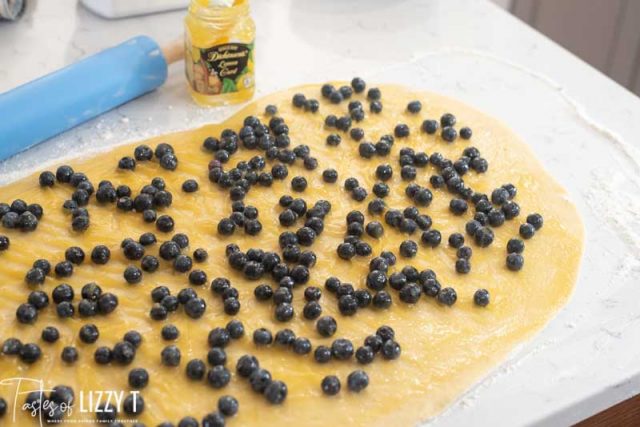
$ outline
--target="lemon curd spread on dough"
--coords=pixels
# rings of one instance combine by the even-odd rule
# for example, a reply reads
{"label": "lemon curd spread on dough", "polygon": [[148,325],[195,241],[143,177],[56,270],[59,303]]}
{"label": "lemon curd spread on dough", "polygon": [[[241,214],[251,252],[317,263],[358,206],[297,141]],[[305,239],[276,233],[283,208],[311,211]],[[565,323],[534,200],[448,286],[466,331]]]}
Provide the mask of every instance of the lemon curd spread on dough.
{"label": "lemon curd spread on dough", "polygon": [[583,243],[582,221],[566,194],[521,141],[501,123],[461,103],[441,96],[390,85],[371,86],[356,78],[353,82],[303,86],[272,94],[247,106],[225,122],[118,147],[90,158],[76,158],[0,188],[0,343],[0,424],[26,426],[63,420],[89,424],[97,421],[151,426],[384,425],[415,425],[436,415],[503,361],[514,348],[537,333],[568,300],[576,280]]}

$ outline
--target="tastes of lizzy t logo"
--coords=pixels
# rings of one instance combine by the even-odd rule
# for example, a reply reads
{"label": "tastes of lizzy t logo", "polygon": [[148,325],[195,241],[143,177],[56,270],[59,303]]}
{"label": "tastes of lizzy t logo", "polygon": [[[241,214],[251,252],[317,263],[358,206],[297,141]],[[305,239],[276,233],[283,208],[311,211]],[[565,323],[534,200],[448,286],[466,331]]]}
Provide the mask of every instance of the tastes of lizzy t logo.
{"label": "tastes of lizzy t logo", "polygon": [[[17,423],[17,411],[23,411],[26,415],[38,419],[41,427],[46,423],[60,423],[87,424],[106,419],[123,423],[136,421],[134,420],[117,420],[117,414],[122,411],[125,391],[101,390],[79,391],[76,397],[74,390],[63,386],[52,389],[45,389],[43,379],[23,378],[0,379],[0,387],[14,387],[15,391],[12,404],[12,422]],[[131,391],[132,413],[138,413],[139,391]],[[77,410],[77,416],[72,418],[75,410]]]}

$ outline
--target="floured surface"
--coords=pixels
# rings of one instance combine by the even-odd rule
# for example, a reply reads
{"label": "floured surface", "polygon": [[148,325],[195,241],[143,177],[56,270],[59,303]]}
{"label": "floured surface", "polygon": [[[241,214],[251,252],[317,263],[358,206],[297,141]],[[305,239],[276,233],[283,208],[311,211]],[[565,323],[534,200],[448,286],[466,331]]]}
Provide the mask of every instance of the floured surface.
{"label": "floured surface", "polygon": [[[436,414],[496,365],[519,343],[536,333],[566,301],[572,291],[582,250],[583,229],[575,207],[565,199],[565,191],[541,168],[528,148],[501,124],[459,103],[433,94],[416,94],[399,87],[382,86],[384,110],[378,117],[370,114],[358,126],[365,129],[365,139],[374,142],[398,123],[409,124],[412,134],[408,139],[396,139],[391,156],[364,160],[357,155],[358,145],[345,134],[339,147],[328,147],[324,138],[331,132],[322,125],[326,114],[344,114],[346,102],[338,107],[322,102],[319,114],[291,111],[291,95],[299,90],[310,97],[321,98],[315,85],[266,97],[244,109],[223,125],[170,135],[145,142],[151,146],[166,141],[175,147],[180,164],[175,172],[164,171],[156,163],[139,163],[135,172],[117,171],[117,159],[132,154],[134,145],[118,148],[97,158],[68,162],[75,170],[85,172],[96,187],[101,179],[131,186],[135,194],[155,176],[162,176],[173,194],[173,204],[167,211],[177,222],[175,232],[185,232],[191,238],[190,251],[201,246],[210,251],[207,264],[196,267],[206,271],[210,280],[218,276],[227,276],[240,292],[241,310],[237,317],[242,320],[249,335],[228,347],[229,368],[234,368],[236,358],[247,352],[256,355],[275,378],[286,382],[290,392],[285,405],[272,407],[253,393],[246,381],[234,377],[224,390],[213,390],[204,383],[189,382],[184,373],[186,362],[192,358],[206,359],[207,332],[215,326],[224,326],[232,318],[223,313],[221,300],[204,288],[195,290],[208,301],[206,316],[194,322],[181,311],[171,314],[166,322],[152,321],[147,314],[152,304],[148,293],[158,284],[168,285],[174,293],[188,285],[187,276],[173,271],[164,261],[157,273],[145,274],[141,285],[126,285],[121,273],[129,263],[118,249],[123,238],[136,238],[146,230],[156,232],[155,227],[144,223],[139,215],[116,211],[114,206],[89,205],[92,226],[81,236],[70,231],[70,218],[59,207],[73,192],[68,185],[56,185],[53,189],[39,189],[36,175],[1,189],[2,202],[20,198],[43,205],[45,213],[37,231],[25,234],[3,230],[0,233],[11,236],[11,250],[1,254],[0,291],[4,297],[0,304],[3,325],[2,337],[17,336],[24,342],[39,342],[43,350],[43,359],[29,367],[14,358],[0,357],[0,371],[44,380],[48,386],[67,384],[77,390],[127,390],[127,370],[145,366],[151,375],[150,385],[142,393],[146,403],[145,413],[139,419],[150,426],[165,420],[176,422],[185,414],[198,418],[215,409],[215,402],[222,393],[237,396],[241,413],[229,425],[269,425],[283,423],[380,425],[390,422],[410,425]],[[351,319],[339,315],[334,296],[325,291],[321,300],[324,314],[336,316],[339,330],[334,337],[349,337],[358,346],[383,323],[392,326],[403,351],[400,359],[390,362],[378,358],[365,368],[371,380],[370,388],[358,395],[346,391],[346,375],[358,367],[356,361],[318,365],[311,355],[299,356],[280,348],[256,348],[249,336],[255,328],[266,327],[273,332],[287,326],[318,344],[329,344],[333,339],[319,338],[312,321],[304,320],[302,290],[294,291],[295,320],[283,325],[272,318],[272,303],[260,303],[253,297],[253,288],[260,282],[249,282],[229,267],[224,256],[224,245],[235,241],[243,251],[255,246],[265,250],[278,250],[277,237],[284,230],[276,221],[281,208],[276,204],[282,193],[304,198],[308,205],[321,198],[332,202],[332,212],[325,219],[325,230],[311,248],[319,256],[309,284],[322,287],[325,279],[333,275],[357,287],[364,287],[369,258],[355,258],[349,262],[337,258],[335,248],[345,235],[345,214],[356,208],[365,212],[371,196],[375,165],[389,162],[395,169],[386,206],[401,209],[412,204],[405,194],[397,162],[399,149],[408,146],[456,160],[464,148],[473,144],[489,162],[489,171],[483,175],[465,174],[465,183],[478,191],[489,193],[501,184],[514,183],[522,215],[495,230],[495,243],[484,250],[473,244],[472,273],[464,276],[454,272],[455,251],[445,243],[451,232],[464,232],[464,223],[472,218],[472,209],[462,217],[453,217],[447,207],[452,196],[446,190],[434,190],[434,203],[420,210],[433,218],[433,227],[443,232],[443,243],[435,250],[420,245],[416,259],[399,259],[392,272],[413,264],[417,269],[433,268],[443,286],[453,286],[458,291],[459,301],[452,308],[440,306],[432,298],[424,297],[412,307],[397,299],[397,292],[391,291],[395,304],[387,311],[362,309]],[[220,239],[215,230],[220,219],[229,215],[231,209],[228,194],[207,181],[207,165],[212,155],[200,149],[205,136],[218,136],[224,127],[239,130],[243,117],[253,114],[265,120],[263,113],[265,104],[276,104],[291,129],[292,145],[308,144],[320,167],[308,172],[299,164],[290,168],[288,180],[277,182],[270,189],[252,188],[245,202],[258,207],[264,228],[256,239],[240,233]],[[71,283],[78,295],[82,284],[95,280],[106,291],[119,295],[120,305],[115,313],[102,318],[58,320],[53,307],[43,310],[35,326],[18,325],[14,308],[26,299],[30,288],[23,283],[24,274],[36,258],[47,258],[54,264],[63,259],[67,246],[81,246],[88,254],[94,245],[104,244],[112,248],[112,261],[104,267],[87,261],[67,281],[50,275],[43,286],[49,293],[57,283]],[[93,352],[98,345],[112,346],[133,328],[144,334],[145,341],[130,367],[95,365]],[[546,220],[543,229],[526,242],[525,267],[516,274],[505,269],[506,242],[518,234],[518,228],[528,213],[539,212]],[[459,126],[471,126],[475,134],[469,142],[458,139],[453,145],[418,130],[424,118],[439,118],[445,111],[457,115]],[[161,323],[175,323],[182,334],[176,343],[183,353],[180,368],[168,368],[160,365],[160,351],[166,344],[160,336]],[[385,225],[385,235],[380,242],[366,237],[376,255],[387,249],[397,254],[400,242],[409,237]],[[341,184],[349,175],[357,178],[370,194],[364,203],[353,202]],[[336,397],[323,397],[318,384],[325,375],[336,374],[343,380],[343,391]],[[94,346],[80,343],[77,337],[81,324],[94,322],[102,334]],[[59,357],[62,347],[76,344],[80,352],[80,359],[74,367],[63,366]],[[58,325],[63,337],[54,346],[39,341],[40,331],[45,325]],[[486,309],[473,306],[473,294],[479,287],[491,291],[492,302]],[[289,178],[304,174],[310,183],[305,193],[292,193]],[[194,178],[200,182],[200,192],[188,195],[179,189],[185,179]],[[327,184],[321,180],[322,169],[334,167],[339,173],[338,184]],[[418,170],[417,184],[429,187],[428,179],[436,170],[431,166]],[[408,101],[420,99],[424,106],[420,115],[410,115],[404,111]],[[229,164],[258,153],[241,149]],[[169,240],[172,234],[156,233],[159,241]],[[157,245],[147,248],[147,253],[157,255]]]}

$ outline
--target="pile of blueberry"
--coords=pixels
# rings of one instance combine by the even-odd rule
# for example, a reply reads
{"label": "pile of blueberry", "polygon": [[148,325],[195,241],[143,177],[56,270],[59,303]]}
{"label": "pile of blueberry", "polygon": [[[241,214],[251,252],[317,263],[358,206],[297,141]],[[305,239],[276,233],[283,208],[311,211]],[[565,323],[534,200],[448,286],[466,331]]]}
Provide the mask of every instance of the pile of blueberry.
{"label": "pile of blueberry", "polygon": [[[371,257],[362,289],[333,276],[325,279],[323,288],[309,285],[318,255],[311,249],[323,233],[332,205],[328,200],[306,201],[304,196],[283,195],[279,198],[277,220],[282,229],[276,250],[266,250],[256,246],[243,250],[234,242],[226,244],[225,255],[229,266],[249,281],[261,281],[253,290],[256,300],[272,305],[275,319],[286,324],[294,318],[294,292],[304,288],[303,318],[313,322],[319,337],[335,337],[340,320],[322,313],[327,299],[336,304],[341,316],[356,316],[360,310],[386,310],[398,301],[410,305],[429,297],[444,306],[454,306],[458,296],[454,288],[441,285],[433,269],[419,270],[410,264],[396,269],[397,255],[409,259],[418,256],[419,244],[410,238],[402,242],[395,252],[385,250],[375,257],[366,236],[379,240],[387,233],[399,232],[408,237],[418,234],[423,248],[437,248],[442,242],[441,232],[433,227],[433,219],[420,209],[429,207],[435,196],[448,197],[451,215],[472,217],[460,231],[448,235],[448,250],[455,250],[455,271],[460,274],[471,273],[472,241],[480,250],[494,244],[494,229],[520,216],[516,186],[507,183],[484,195],[464,183],[466,175],[487,173],[489,164],[477,148],[467,145],[457,159],[404,147],[399,150],[399,175],[405,183],[406,207],[388,205],[389,181],[398,171],[389,163],[375,164],[370,172],[376,179],[366,210],[353,210],[346,215],[344,239],[335,248],[341,263],[357,257]],[[173,294],[167,286],[157,285],[150,292],[150,318],[159,322],[181,313],[193,319],[202,319],[207,309],[207,299],[199,296],[194,288],[210,286],[211,295],[222,300],[221,310],[233,317],[241,310],[240,292],[227,277],[215,277],[210,283],[206,271],[193,265],[208,260],[209,253],[201,247],[188,254],[189,236],[180,232],[161,242],[153,232],[145,232],[137,238],[124,238],[119,249],[97,244],[88,254],[75,245],[65,250],[65,259],[52,266],[48,260],[38,259],[25,275],[25,283],[34,288],[43,285],[47,277],[68,278],[89,258],[96,267],[110,262],[113,251],[120,251],[129,264],[123,272],[123,280],[134,287],[166,264],[171,269],[186,276],[190,285]],[[275,180],[286,180],[292,167],[314,171],[319,165],[307,144],[292,145],[289,127],[273,104],[265,108],[265,124],[257,116],[246,116],[239,130],[227,129],[204,140],[202,148],[213,156],[207,167],[209,182],[230,195],[231,213],[217,224],[217,233],[224,238],[241,229],[252,237],[262,232],[258,209],[244,201],[251,188],[271,187]],[[456,127],[457,117],[447,112],[438,119],[425,119],[417,130],[401,122],[374,143],[365,140],[366,132],[361,124],[370,115],[383,112],[382,94],[379,88],[369,88],[361,78],[354,78],[349,86],[322,85],[321,99],[336,105],[349,101],[343,114],[325,116],[326,144],[335,148],[347,137],[356,142],[360,158],[389,157],[396,141],[404,141],[412,135],[435,136],[447,143],[473,138],[470,127]],[[173,196],[162,177],[156,177],[135,194],[130,187],[103,180],[96,189],[86,175],[65,165],[39,176],[41,188],[68,183],[74,191],[62,207],[71,214],[73,230],[84,231],[90,226],[88,207],[94,194],[97,204],[142,214],[143,220],[164,234],[174,231],[174,219],[163,212],[173,205]],[[309,337],[297,336],[289,327],[274,331],[258,326],[251,338],[258,349],[276,345],[322,364],[350,360],[366,366],[378,358],[393,360],[402,355],[392,327],[383,324],[358,347],[349,338],[334,338],[330,345],[315,345]],[[116,311],[119,298],[93,282],[83,285],[78,303],[72,286],[61,282],[49,292],[33,288],[25,302],[18,305],[15,316],[21,324],[34,324],[52,299],[59,317],[87,319]],[[246,335],[242,321],[233,318],[226,326],[213,328],[207,337],[209,349],[205,357],[188,360],[184,372],[191,381],[204,381],[215,390],[227,387],[233,374],[227,365],[227,346]],[[249,353],[237,359],[235,372],[271,404],[281,404],[287,399],[288,385],[276,379]],[[142,144],[118,162],[119,173],[134,173],[137,165],[157,159],[163,170],[175,171],[179,163],[173,147],[163,142],[154,148]],[[135,329],[113,346],[96,346],[92,357],[97,364],[131,365],[144,339]],[[5,227],[34,231],[43,215],[42,206],[15,199],[11,205],[0,203],[0,219]],[[520,236],[507,242],[506,267],[513,272],[524,268],[524,239],[530,239],[543,227],[543,216],[533,212],[519,228]],[[174,343],[181,333],[174,324],[164,324],[159,334],[168,343],[159,354],[162,364],[173,369],[182,363],[181,349]],[[8,337],[2,345],[2,353],[32,364],[43,356],[39,345]],[[46,416],[49,422],[62,420],[61,403],[74,401],[73,389],[60,385],[49,394],[27,396],[27,402],[48,401],[59,407]],[[230,395],[219,398],[217,410],[204,416],[202,425],[219,426],[239,411],[238,401]],[[321,102],[298,92],[291,98],[297,114],[320,113]],[[344,180],[345,194],[358,203],[369,198],[369,191],[352,175]],[[359,393],[369,385],[368,374],[359,368],[346,377],[348,390]],[[150,373],[142,367],[129,370],[128,382],[135,391],[146,388]],[[101,333],[95,324],[83,323],[77,336],[88,347],[98,342]],[[123,403],[127,415],[139,415],[145,408],[142,396],[130,394]],[[326,395],[339,394],[342,382],[336,375],[328,375],[319,386]],[[291,191],[302,194],[308,189],[308,180],[299,174],[290,179]],[[65,364],[76,364],[80,354],[75,346],[66,346],[60,356]],[[42,329],[42,340],[47,343],[58,342],[61,332],[51,325]],[[491,297],[486,289],[477,289],[472,298],[478,307],[488,306]],[[338,183],[338,170],[329,167],[321,173],[326,184]],[[230,162],[239,149],[260,152],[246,161]],[[406,113],[419,116],[424,106],[416,99],[407,104]],[[196,179],[186,179],[181,188],[187,194],[200,190]],[[430,168],[435,171],[422,186],[415,181]],[[10,238],[0,235],[0,253],[10,248]],[[198,426],[196,418],[184,417],[179,426]],[[114,421],[116,411],[100,414],[102,422]],[[6,412],[7,402],[0,398],[0,417]],[[360,101],[351,98],[366,92]]]}
{"label": "pile of blueberry", "polygon": [[[23,200],[19,199],[15,199],[10,205],[6,203],[0,203],[0,220],[4,228],[11,229],[18,229],[25,232],[35,231],[40,220],[41,220],[44,213],[42,206],[36,203],[28,204]],[[0,242],[0,249],[4,246],[1,240]],[[4,241],[9,239],[3,236],[2,236]]]}
{"label": "pile of blueberry", "polygon": [[166,143],[161,143],[157,145],[156,150],[152,150],[148,145],[141,145],[135,148],[133,157],[129,156],[126,156],[120,159],[118,163],[118,168],[122,170],[135,170],[137,162],[143,162],[152,161],[154,157],[158,159],[159,164],[163,169],[171,171],[175,170],[178,165],[178,159],[172,146]]}

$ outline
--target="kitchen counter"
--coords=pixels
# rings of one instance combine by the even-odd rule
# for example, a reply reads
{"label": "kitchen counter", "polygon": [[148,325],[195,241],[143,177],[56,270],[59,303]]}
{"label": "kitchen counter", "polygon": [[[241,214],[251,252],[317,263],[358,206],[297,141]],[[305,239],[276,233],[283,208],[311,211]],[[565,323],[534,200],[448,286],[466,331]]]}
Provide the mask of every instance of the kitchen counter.
{"label": "kitchen counter", "polygon": [[[257,96],[297,84],[345,79],[358,75],[371,82],[398,83],[455,97],[503,120],[530,145],[547,169],[566,187],[583,216],[586,228],[586,246],[578,284],[569,303],[538,337],[517,349],[504,363],[439,416],[427,423],[434,426],[485,425],[564,425],[576,422],[640,392],[640,160],[638,136],[640,132],[640,99],[488,1],[475,0],[348,0],[253,0],[253,14],[257,23]],[[137,34],[148,34],[163,43],[181,36],[183,11],[117,20],[105,20],[95,16],[72,0],[37,1],[19,23],[0,23],[0,93]],[[224,119],[237,109],[201,109],[192,103],[187,92],[181,64],[171,65],[168,82],[160,89],[0,164],[0,183],[5,183],[67,156],[89,153],[109,146]]]}

